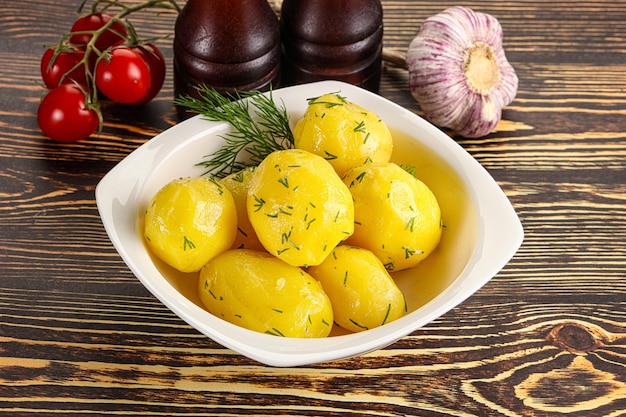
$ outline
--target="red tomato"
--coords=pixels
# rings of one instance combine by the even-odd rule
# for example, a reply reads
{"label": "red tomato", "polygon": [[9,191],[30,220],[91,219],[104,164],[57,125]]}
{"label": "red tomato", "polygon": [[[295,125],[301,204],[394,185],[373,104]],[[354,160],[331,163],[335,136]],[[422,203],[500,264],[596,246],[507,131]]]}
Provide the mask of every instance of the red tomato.
{"label": "red tomato", "polygon": [[85,105],[85,95],[78,86],[71,84],[63,84],[52,89],[42,100],[38,109],[38,122],[41,129],[48,137],[60,142],[74,142],[88,137],[95,132],[99,125],[99,120],[98,113],[92,109],[88,109]]}
{"label": "red tomato", "polygon": [[[82,46],[86,45],[92,39],[92,32],[98,30],[112,19],[111,15],[104,13],[96,13],[84,16],[77,19],[71,27],[71,32],[77,32],[70,37],[70,43]],[[119,22],[114,22],[112,26],[99,36],[95,43],[96,48],[101,51],[123,42],[127,32],[123,24]]]}
{"label": "red tomato", "polygon": [[160,50],[153,44],[145,44],[143,48],[140,49],[145,60],[148,64],[150,68],[151,78],[151,87],[143,100],[134,104],[144,104],[150,101],[158,94],[162,87],[166,76],[166,64],[165,59]]}
{"label": "red tomato", "polygon": [[64,75],[63,83],[69,83],[75,81],[84,86],[88,86],[86,78],[84,65],[79,66],[70,72],[84,57],[84,52],[75,50],[59,52],[55,57],[55,50],[52,48],[48,48],[43,55],[40,65],[41,74],[45,85],[49,89],[56,87],[60,84]]}
{"label": "red tomato", "polygon": [[121,103],[125,103],[129,104],[137,102],[143,99],[149,91],[151,79],[150,68],[137,48],[132,48],[120,47],[112,50],[109,59],[101,59],[96,66],[96,84],[100,92],[112,100]]}
{"label": "red tomato", "polygon": [[132,104],[144,104],[151,100],[159,91],[163,83],[165,75],[165,62],[161,53],[154,45],[146,45],[145,49],[139,46],[125,47],[119,47],[111,50],[109,59],[102,59],[98,62],[95,72],[96,83],[98,90],[110,99],[119,103]]}

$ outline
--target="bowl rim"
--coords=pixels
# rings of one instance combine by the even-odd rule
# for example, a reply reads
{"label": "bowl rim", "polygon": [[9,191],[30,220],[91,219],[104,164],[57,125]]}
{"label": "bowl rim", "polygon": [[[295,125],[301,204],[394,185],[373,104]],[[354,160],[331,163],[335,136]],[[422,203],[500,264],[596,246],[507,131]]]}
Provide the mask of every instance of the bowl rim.
{"label": "bowl rim", "polygon": [[[418,115],[383,97],[353,85],[337,81],[322,81],[272,90],[274,99],[285,99],[296,94],[303,99],[318,96],[327,92],[340,92],[354,103],[373,102],[404,123],[419,128],[429,140],[424,144],[447,162],[454,161],[456,171],[468,189],[478,217],[478,244],[460,275],[444,290],[424,305],[396,320],[383,326],[362,332],[316,339],[281,338],[278,344],[276,337],[245,329],[214,316],[184,296],[161,274],[147,276],[142,264],[130,256],[128,242],[120,237],[129,231],[120,229],[135,223],[130,213],[124,213],[124,224],[120,224],[115,215],[145,186],[147,170],[154,172],[166,158],[194,141],[226,131],[229,127],[224,122],[209,122],[198,115],[179,123],[157,135],[133,151],[112,168],[98,183],[95,191],[97,207],[104,227],[112,243],[130,270],[151,293],[184,321],[219,344],[263,364],[280,367],[305,365],[352,357],[385,347],[441,316],[467,299],[483,286],[505,266],[522,244],[524,234],[521,222],[506,195],[486,169],[453,139]],[[368,105],[375,113],[379,108]],[[132,216],[138,217],[139,211],[133,211]]]}

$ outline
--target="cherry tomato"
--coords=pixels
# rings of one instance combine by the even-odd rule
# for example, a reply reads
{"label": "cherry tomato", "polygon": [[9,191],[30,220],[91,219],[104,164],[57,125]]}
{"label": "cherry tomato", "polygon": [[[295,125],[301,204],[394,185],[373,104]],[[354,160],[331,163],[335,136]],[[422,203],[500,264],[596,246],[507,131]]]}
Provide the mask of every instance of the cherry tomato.
{"label": "cherry tomato", "polygon": [[153,44],[148,43],[141,48],[141,52],[145,60],[148,64],[150,68],[151,78],[151,87],[143,100],[134,104],[144,104],[150,101],[158,94],[162,87],[166,76],[166,64],[164,56],[158,48]]}
{"label": "cherry tomato", "polygon": [[55,48],[48,48],[44,53],[40,65],[41,74],[45,85],[49,90],[61,84],[61,79],[63,79],[63,83],[71,83],[74,81],[86,87],[87,83],[84,65],[80,65],[70,72],[84,57],[84,52],[76,50],[62,51],[55,55]]}
{"label": "cherry tomato", "polygon": [[110,99],[119,103],[132,104],[144,104],[151,100],[159,91],[165,78],[165,62],[161,53],[154,45],[147,45],[143,47],[138,46],[126,47],[118,47],[111,50],[109,59],[101,59],[98,63],[95,71],[96,85],[100,92]]}
{"label": "cherry tomato", "polygon": [[41,129],[47,136],[54,140],[61,142],[74,142],[88,137],[95,132],[99,125],[99,119],[98,114],[95,110],[87,108],[85,104],[85,95],[78,86],[71,84],[63,84],[52,89],[42,100],[38,109],[38,122]]}
{"label": "cherry tomato", "polygon": [[[71,27],[71,32],[78,32],[70,37],[70,42],[76,45],[85,46],[92,38],[92,33],[80,33],[83,32],[90,32],[98,30],[112,19],[111,15],[104,13],[94,13],[78,18]],[[114,22],[112,26],[99,36],[94,45],[98,50],[103,51],[112,46],[122,43],[127,33],[126,29],[123,24],[119,22]]]}
{"label": "cherry tomato", "polygon": [[149,91],[151,79],[150,69],[147,63],[137,48],[131,47],[132,48],[121,47],[112,50],[108,59],[101,59],[96,66],[96,84],[99,91],[112,100],[121,103],[125,103],[129,104],[137,102],[143,99]]}

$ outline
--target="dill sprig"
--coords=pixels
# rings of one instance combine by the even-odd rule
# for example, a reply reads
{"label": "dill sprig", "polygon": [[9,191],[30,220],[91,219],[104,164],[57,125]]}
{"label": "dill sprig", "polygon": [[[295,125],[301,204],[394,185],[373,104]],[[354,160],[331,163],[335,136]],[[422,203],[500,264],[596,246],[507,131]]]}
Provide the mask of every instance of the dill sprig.
{"label": "dill sprig", "polygon": [[[258,91],[238,92],[231,95],[224,95],[209,87],[201,85],[198,98],[187,95],[178,97],[173,101],[176,105],[185,107],[190,111],[201,115],[209,121],[227,122],[231,125],[232,131],[222,136],[225,142],[223,146],[213,153],[204,157],[205,159],[196,165],[207,168],[203,175],[211,174],[216,177],[221,178],[246,167],[258,165],[267,155],[277,150],[293,148],[294,144],[293,134],[289,124],[289,118],[284,103],[275,103],[271,90],[267,95]],[[241,157],[243,152],[248,157]]]}

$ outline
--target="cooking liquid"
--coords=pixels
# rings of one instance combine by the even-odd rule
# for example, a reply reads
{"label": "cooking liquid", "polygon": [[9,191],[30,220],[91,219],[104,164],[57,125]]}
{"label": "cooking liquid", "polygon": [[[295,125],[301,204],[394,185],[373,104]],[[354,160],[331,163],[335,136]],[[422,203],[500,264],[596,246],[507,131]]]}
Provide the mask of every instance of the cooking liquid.
{"label": "cooking liquid", "polygon": [[[474,252],[477,233],[477,214],[474,209],[470,194],[452,168],[430,150],[410,138],[409,133],[392,131],[394,142],[394,152],[391,160],[399,165],[416,167],[416,176],[428,186],[436,196],[442,212],[444,227],[441,241],[435,251],[414,268],[390,273],[404,294],[409,313],[424,305],[446,289],[460,275]],[[204,308],[198,294],[198,273],[181,273],[153,256],[154,263],[167,280],[181,293],[196,305]],[[334,336],[348,333],[335,324],[330,336]],[[139,221],[141,229],[140,233],[143,237],[143,225]]]}

